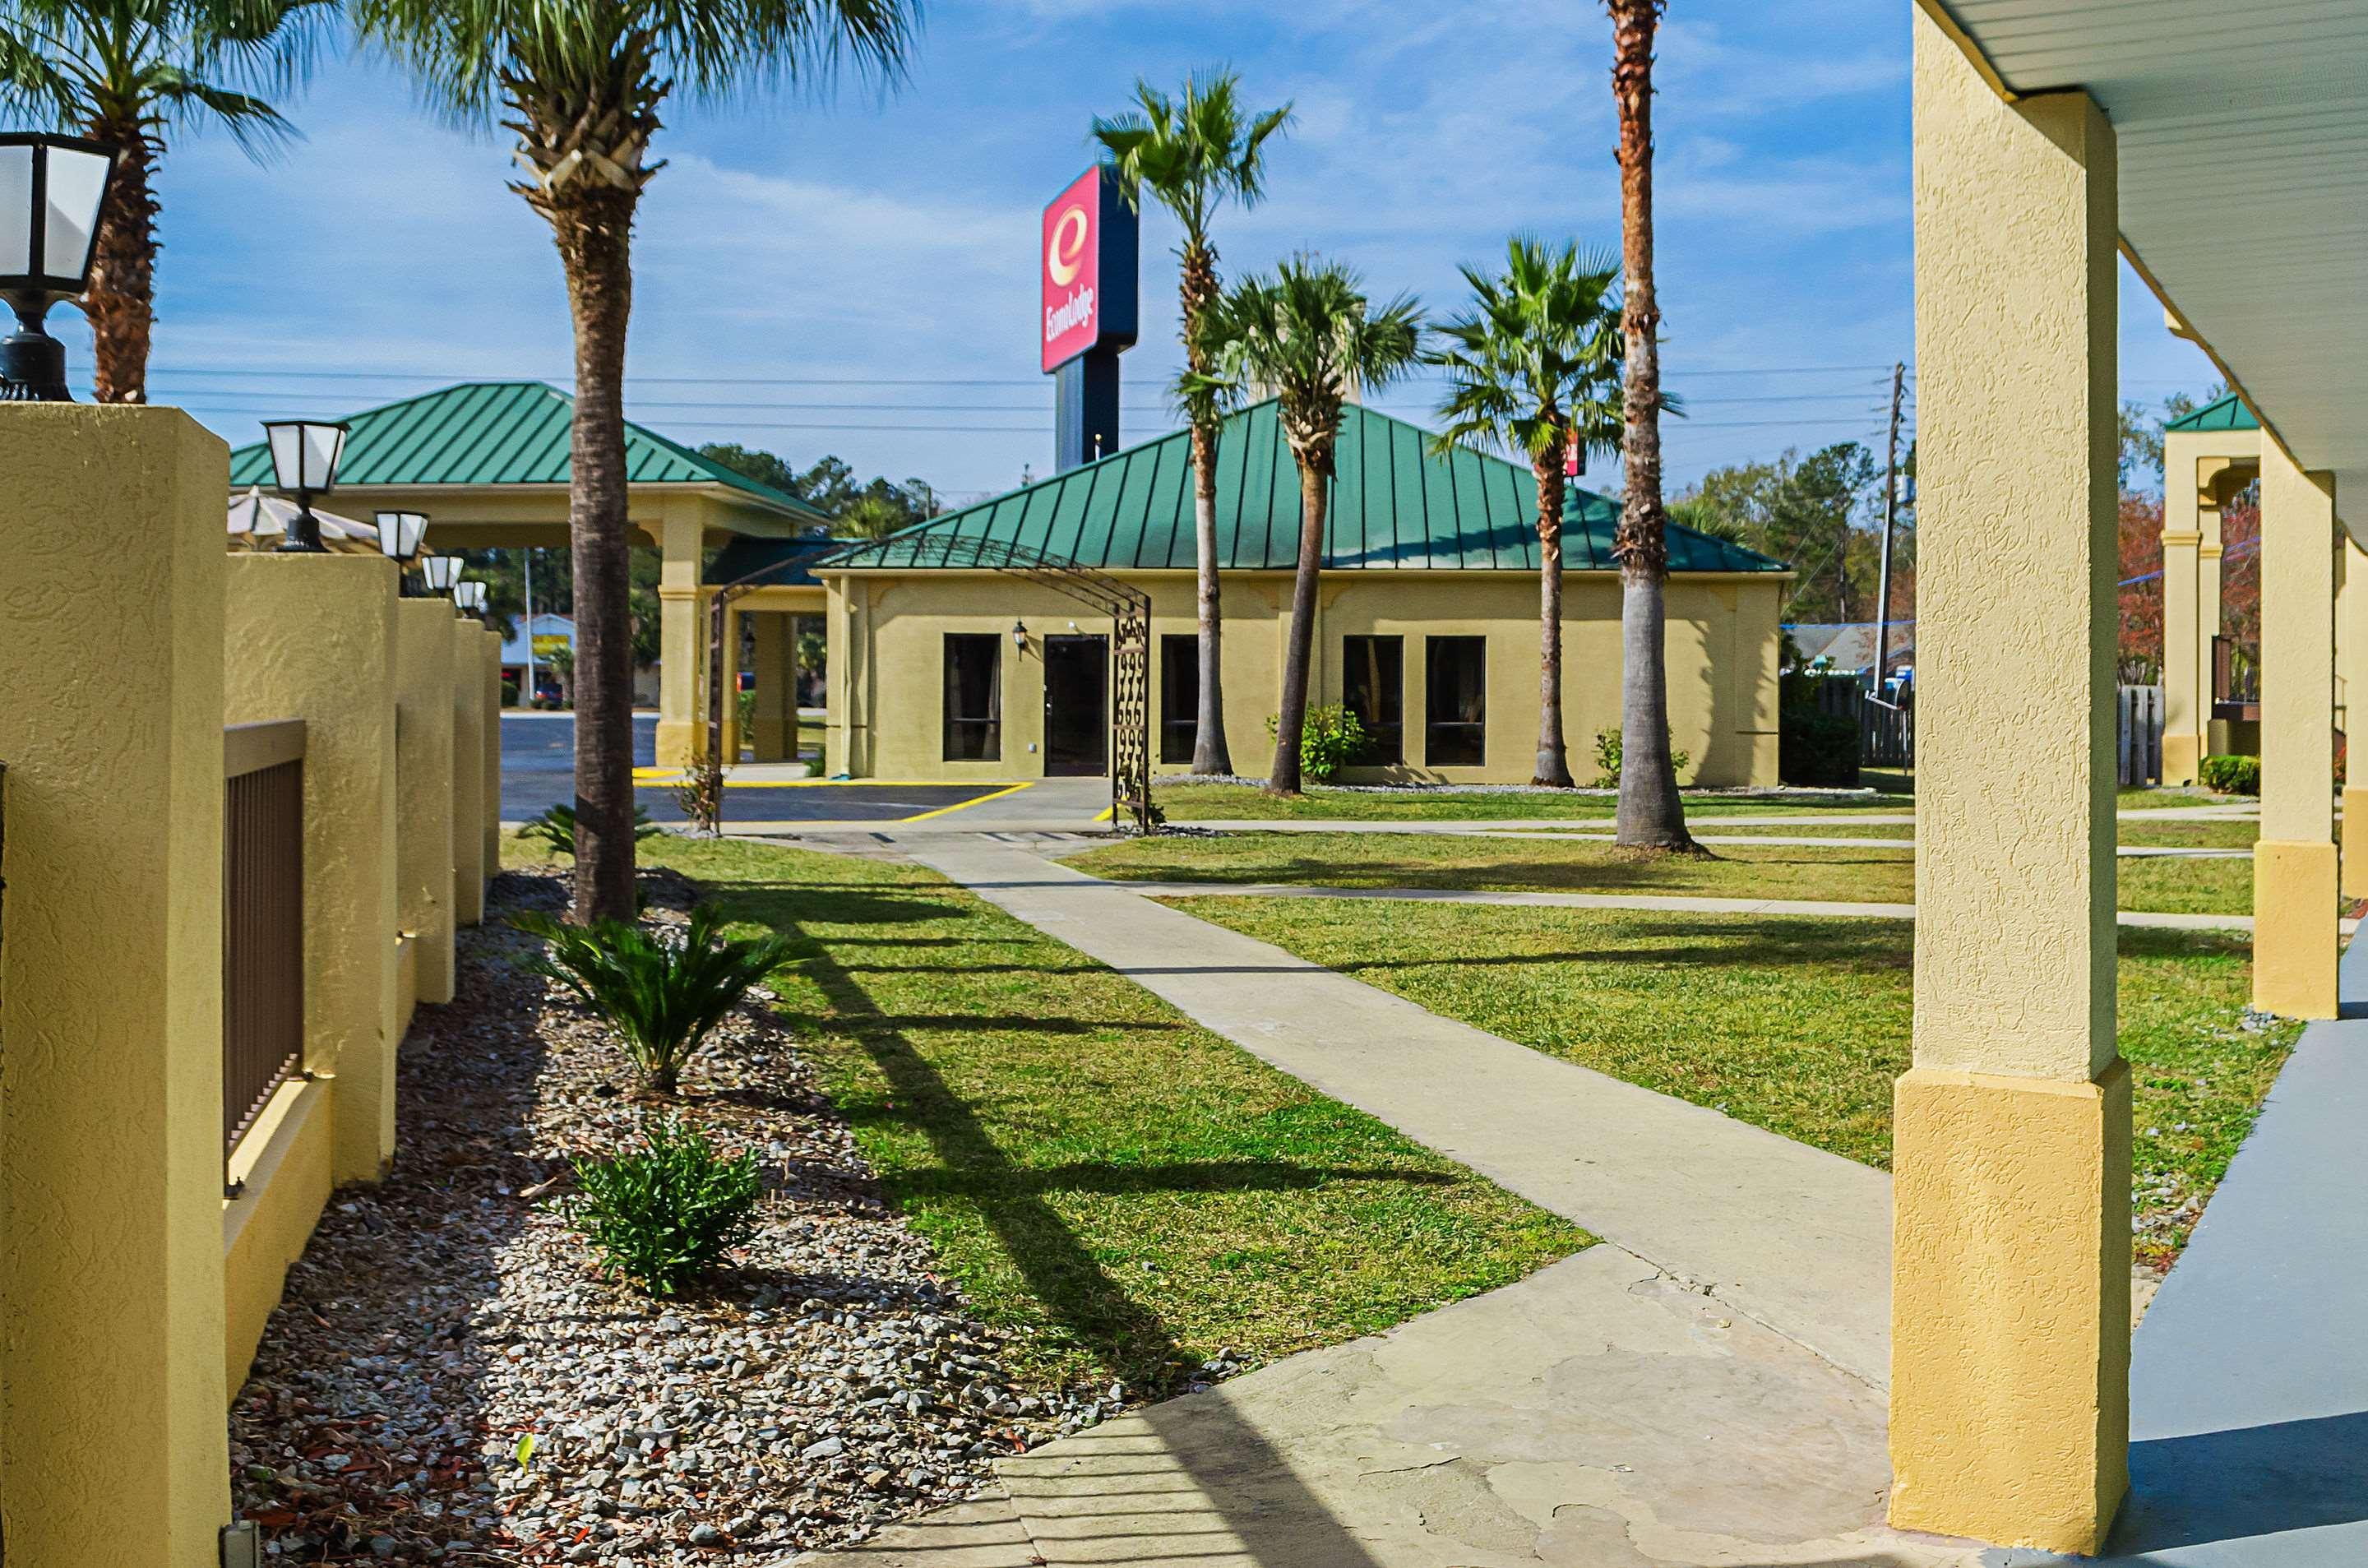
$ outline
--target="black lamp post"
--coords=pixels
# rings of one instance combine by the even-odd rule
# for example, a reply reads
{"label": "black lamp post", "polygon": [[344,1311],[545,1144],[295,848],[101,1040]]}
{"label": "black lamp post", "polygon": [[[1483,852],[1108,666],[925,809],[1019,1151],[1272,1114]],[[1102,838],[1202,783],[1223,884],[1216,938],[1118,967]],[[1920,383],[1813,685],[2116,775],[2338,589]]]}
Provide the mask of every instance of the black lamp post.
{"label": "black lamp post", "polygon": [[50,306],[85,292],[95,248],[98,218],[120,154],[115,147],[84,138],[35,133],[0,133],[0,292],[17,317],[16,330],[0,342],[0,401],[72,401],[65,381],[63,346],[47,334],[42,324]]}
{"label": "black lamp post", "polygon": [[382,510],[374,514],[381,551],[397,565],[399,597],[407,597],[409,588],[407,574],[422,545],[427,520],[426,515],[411,512]]}
{"label": "black lamp post", "polygon": [[326,552],[321,539],[319,520],[310,510],[310,499],[332,490],[348,430],[347,424],[295,420],[264,422],[278,489],[294,495],[298,510],[279,550],[282,552]]}

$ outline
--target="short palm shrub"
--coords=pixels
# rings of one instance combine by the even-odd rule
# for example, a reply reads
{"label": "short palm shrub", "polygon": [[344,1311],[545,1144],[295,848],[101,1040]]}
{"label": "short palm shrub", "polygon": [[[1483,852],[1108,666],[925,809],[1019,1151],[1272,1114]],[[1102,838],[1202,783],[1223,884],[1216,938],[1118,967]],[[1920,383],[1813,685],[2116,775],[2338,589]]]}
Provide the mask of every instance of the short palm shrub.
{"label": "short palm shrub", "polygon": [[[1617,790],[1620,785],[1623,750],[1623,733],[1618,727],[1597,731],[1594,739],[1594,753],[1598,772],[1592,787],[1601,790]],[[1670,757],[1674,773],[1683,775],[1690,763],[1690,754],[1671,748]]]}
{"label": "short palm shrub", "polygon": [[570,1206],[569,1220],[595,1250],[604,1269],[634,1283],[653,1296],[674,1297],[752,1231],[759,1192],[758,1164],[753,1152],[725,1157],[697,1128],[666,1118],[643,1131],[642,1145],[608,1161],[579,1158],[573,1163],[579,1194]]}
{"label": "short palm shrub", "polygon": [[[515,835],[521,840],[546,842],[556,851],[573,857],[575,852],[576,812],[572,805],[555,804],[520,826]],[[644,808],[635,806],[633,818],[635,840],[639,842],[661,834],[664,830],[650,820]]]}
{"label": "short palm shrub", "polygon": [[[1311,706],[1305,710],[1300,745],[1301,771],[1308,782],[1323,783],[1333,779],[1342,767],[1356,765],[1365,759],[1372,740],[1356,713],[1339,704]],[[1267,724],[1270,737],[1279,731],[1279,717],[1269,714]]]}
{"label": "short palm shrub", "polygon": [[2259,795],[2260,789],[2260,759],[2255,756],[2216,755],[2205,756],[2199,766],[2199,778],[2207,789],[2225,794]]}
{"label": "short palm shrub", "polygon": [[737,939],[721,937],[722,917],[712,905],[700,905],[679,935],[656,936],[628,923],[601,920],[579,927],[536,912],[513,916],[514,926],[547,941],[549,949],[529,967],[574,990],[614,1030],[650,1089],[671,1096],[677,1089],[682,1066],[697,1051],[712,1029],[749,990],[785,960],[794,944],[780,935]]}

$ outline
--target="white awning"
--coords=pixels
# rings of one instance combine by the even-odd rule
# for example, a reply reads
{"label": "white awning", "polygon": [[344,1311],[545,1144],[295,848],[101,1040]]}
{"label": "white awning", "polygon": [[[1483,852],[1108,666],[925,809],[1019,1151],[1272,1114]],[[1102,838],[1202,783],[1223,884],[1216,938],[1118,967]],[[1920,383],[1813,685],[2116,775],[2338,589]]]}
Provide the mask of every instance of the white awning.
{"label": "white awning", "polygon": [[[258,487],[251,487],[245,494],[233,498],[228,506],[228,532],[232,549],[276,548],[297,510],[295,503],[275,495],[265,495]],[[313,515],[319,523],[323,543],[332,551],[377,553],[379,550],[377,528],[314,506]]]}

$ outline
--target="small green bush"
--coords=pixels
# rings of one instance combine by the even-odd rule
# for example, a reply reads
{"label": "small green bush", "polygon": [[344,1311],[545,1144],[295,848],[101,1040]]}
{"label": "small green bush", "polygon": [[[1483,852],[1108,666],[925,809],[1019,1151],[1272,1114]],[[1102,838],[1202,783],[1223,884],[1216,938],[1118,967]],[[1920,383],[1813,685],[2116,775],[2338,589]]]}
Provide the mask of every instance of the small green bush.
{"label": "small green bush", "polygon": [[1859,723],[1846,715],[1824,711],[1812,703],[1792,702],[1780,709],[1779,776],[1782,784],[1808,788],[1850,788],[1859,785],[1861,741]]}
{"label": "small green bush", "polygon": [[[577,815],[572,805],[556,804],[518,828],[515,835],[521,840],[540,840],[547,843],[557,852],[575,856]],[[657,835],[665,831],[649,818],[645,810],[637,805],[634,810],[634,835],[637,842]]]}
{"label": "small green bush", "polygon": [[[1618,727],[1597,731],[1594,740],[1594,751],[1598,772],[1592,787],[1599,789],[1616,790],[1620,784],[1623,747],[1623,733]],[[1674,771],[1682,777],[1690,765],[1690,755],[1671,748],[1671,760]]]}
{"label": "small green bush", "polygon": [[638,1285],[652,1296],[673,1297],[751,1232],[759,1192],[758,1163],[752,1153],[724,1157],[699,1130],[666,1118],[643,1130],[643,1146],[607,1161],[578,1158],[573,1163],[580,1195],[570,1204],[569,1220],[592,1245],[604,1269]]}
{"label": "small green bush", "polygon": [[550,948],[529,966],[575,991],[613,1030],[651,1089],[670,1096],[677,1087],[681,1067],[696,1052],[714,1026],[756,984],[785,960],[794,943],[781,935],[731,940],[720,937],[722,918],[712,904],[694,909],[686,930],[676,937],[658,937],[631,924],[600,919],[586,926],[570,926],[540,912],[514,915],[512,925],[545,940]]}
{"label": "small green bush", "polygon": [[[1302,774],[1308,782],[1323,783],[1331,780],[1343,767],[1356,765],[1367,753],[1372,740],[1355,713],[1339,704],[1311,706],[1305,712],[1300,747]],[[1279,733],[1279,716],[1269,715],[1267,723],[1270,738]]]}
{"label": "small green bush", "polygon": [[2220,793],[2258,796],[2260,789],[2260,760],[2257,756],[2206,756],[2199,765],[2199,778],[2206,788]]}

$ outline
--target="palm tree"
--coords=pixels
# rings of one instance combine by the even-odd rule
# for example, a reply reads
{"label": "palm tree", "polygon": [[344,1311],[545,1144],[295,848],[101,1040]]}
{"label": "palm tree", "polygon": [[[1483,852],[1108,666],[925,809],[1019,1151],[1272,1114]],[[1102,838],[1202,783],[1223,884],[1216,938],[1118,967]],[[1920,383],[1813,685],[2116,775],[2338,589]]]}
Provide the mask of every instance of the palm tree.
{"label": "palm tree", "polygon": [[1541,556],[1541,711],[1533,784],[1570,787],[1562,714],[1562,526],[1565,496],[1565,456],[1573,445],[1608,454],[1614,450],[1622,421],[1619,264],[1614,257],[1581,255],[1574,242],[1554,251],[1536,239],[1516,235],[1508,241],[1506,269],[1500,277],[1461,267],[1474,292],[1473,308],[1439,329],[1449,345],[1428,358],[1447,370],[1450,385],[1438,411],[1447,426],[1432,445],[1441,454],[1464,442],[1505,448],[1527,459],[1536,478]]}
{"label": "palm tree", "polygon": [[1651,850],[1692,850],[1670,754],[1665,652],[1667,545],[1658,419],[1663,404],[1657,351],[1660,320],[1654,278],[1651,103],[1655,35],[1665,0],[1605,0],[1614,30],[1613,89],[1618,115],[1622,204],[1623,333],[1625,349],[1623,470],[1626,494],[1612,548],[1622,582],[1622,757],[1614,837],[1619,846]]}
{"label": "palm tree", "polygon": [[[1140,79],[1135,88],[1139,109],[1094,124],[1093,137],[1110,153],[1130,202],[1138,206],[1145,187],[1182,222],[1179,290],[1187,372],[1197,374],[1209,369],[1197,344],[1197,324],[1218,294],[1217,253],[1209,237],[1209,220],[1229,197],[1247,209],[1263,195],[1263,144],[1289,123],[1292,105],[1247,116],[1237,101],[1238,76],[1221,70],[1204,85],[1190,75],[1174,100]],[[1232,770],[1222,707],[1221,619],[1216,534],[1215,452],[1221,412],[1216,395],[1197,384],[1178,391],[1189,424],[1195,476],[1199,637],[1198,715],[1192,772],[1228,775]]]}
{"label": "palm tree", "polygon": [[1256,386],[1277,396],[1281,429],[1300,469],[1302,525],[1276,749],[1266,788],[1280,796],[1298,794],[1317,585],[1326,533],[1329,491],[1343,403],[1354,392],[1385,386],[1406,373],[1420,356],[1421,318],[1417,301],[1405,294],[1374,310],[1353,269],[1305,255],[1283,263],[1272,278],[1252,276],[1212,301],[1199,319],[1196,347],[1204,370],[1187,369],[1179,380],[1179,394],[1212,399],[1217,407],[1237,406]]}
{"label": "palm tree", "polygon": [[768,82],[826,77],[845,57],[886,80],[899,74],[912,41],[914,0],[354,0],[359,31],[414,74],[426,97],[457,120],[483,124],[497,114],[518,138],[516,156],[527,177],[512,186],[552,227],[565,275],[575,347],[570,520],[576,633],[576,919],[630,919],[634,914],[632,762],[631,618],[622,381],[632,283],[630,244],[639,198],[662,164],[648,156],[663,104],[677,84],[708,99]]}
{"label": "palm tree", "polygon": [[306,74],[332,0],[0,0],[0,110],[54,123],[120,149],[116,173],[98,221],[92,271],[82,306],[93,327],[95,396],[102,403],[143,403],[152,334],[159,205],[153,179],[173,132],[214,123],[228,131],[251,157],[263,158],[295,133],[276,108],[246,90],[285,92]]}

